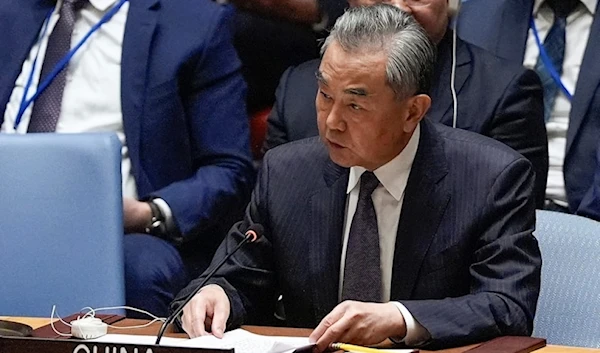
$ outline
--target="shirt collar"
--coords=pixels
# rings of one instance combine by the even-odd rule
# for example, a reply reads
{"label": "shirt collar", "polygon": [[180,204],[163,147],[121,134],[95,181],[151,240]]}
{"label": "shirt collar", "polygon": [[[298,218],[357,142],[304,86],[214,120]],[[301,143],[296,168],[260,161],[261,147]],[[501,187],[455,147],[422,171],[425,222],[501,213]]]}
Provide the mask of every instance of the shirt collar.
{"label": "shirt collar", "polygon": [[[413,162],[415,158],[418,147],[420,136],[420,125],[418,125],[405,148],[395,157],[389,162],[375,170],[374,173],[385,189],[398,201],[402,198],[408,179]],[[349,180],[347,190],[347,195],[357,186],[361,176],[367,170],[359,166],[350,167]]]}
{"label": "shirt collar", "polygon": [[118,0],[89,0],[90,4],[95,8],[100,11],[104,12],[105,11],[115,4]]}
{"label": "shirt collar", "polygon": [[[595,15],[596,8],[598,3],[597,0],[580,0],[586,8],[590,13],[591,15]],[[537,15],[539,11],[541,6],[545,3],[545,0],[535,0],[533,10],[534,17],[535,16]]]}

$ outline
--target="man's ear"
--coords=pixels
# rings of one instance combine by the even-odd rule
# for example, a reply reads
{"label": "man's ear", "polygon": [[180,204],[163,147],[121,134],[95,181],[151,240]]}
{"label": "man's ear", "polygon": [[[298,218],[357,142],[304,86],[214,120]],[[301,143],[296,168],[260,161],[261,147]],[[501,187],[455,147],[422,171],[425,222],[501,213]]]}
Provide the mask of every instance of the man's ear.
{"label": "man's ear", "polygon": [[418,94],[407,99],[407,103],[408,115],[405,122],[405,132],[412,132],[423,118],[429,109],[431,105],[431,99],[428,95],[424,94]]}

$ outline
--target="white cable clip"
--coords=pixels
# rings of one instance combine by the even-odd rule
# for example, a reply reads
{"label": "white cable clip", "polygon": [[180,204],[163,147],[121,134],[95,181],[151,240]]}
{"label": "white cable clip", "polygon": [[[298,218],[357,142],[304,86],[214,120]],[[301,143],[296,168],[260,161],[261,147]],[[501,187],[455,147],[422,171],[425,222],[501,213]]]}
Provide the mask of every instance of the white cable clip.
{"label": "white cable clip", "polygon": [[71,321],[71,334],[75,337],[82,339],[93,339],[98,338],[107,334],[108,325],[98,318],[92,317],[84,317],[73,321]]}

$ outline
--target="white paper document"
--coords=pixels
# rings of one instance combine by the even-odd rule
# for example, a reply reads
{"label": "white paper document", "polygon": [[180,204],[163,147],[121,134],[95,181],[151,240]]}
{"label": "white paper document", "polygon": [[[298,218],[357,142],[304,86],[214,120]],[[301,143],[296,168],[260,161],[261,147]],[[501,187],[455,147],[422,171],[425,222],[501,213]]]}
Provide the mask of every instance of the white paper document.
{"label": "white paper document", "polygon": [[182,347],[229,349],[234,348],[236,353],[254,353],[258,352],[271,353],[277,353],[292,352],[298,348],[309,346],[310,344],[307,337],[265,336],[251,333],[242,329],[238,329],[224,333],[222,340],[212,336],[203,336],[191,339],[181,344]]}
{"label": "white paper document", "polygon": [[[292,352],[298,348],[309,346],[310,344],[307,337],[265,336],[251,333],[242,329],[237,329],[225,333],[222,339],[217,338],[211,335],[190,339],[162,337],[160,345],[168,346],[196,348],[230,349],[233,348],[236,353],[283,353]],[[93,342],[126,344],[153,345],[156,340],[156,336],[128,335],[115,334],[110,334],[89,341]]]}
{"label": "white paper document", "polygon": [[[268,336],[255,334],[242,329],[238,329],[224,333],[222,340],[211,335],[198,337],[193,339],[162,337],[160,345],[178,347],[216,349],[234,349],[236,353],[290,353],[299,348],[306,347],[311,345],[306,337]],[[104,343],[123,344],[154,345],[157,336],[109,334],[96,339],[87,341]],[[381,353],[407,353],[416,352],[413,349],[382,349]]]}

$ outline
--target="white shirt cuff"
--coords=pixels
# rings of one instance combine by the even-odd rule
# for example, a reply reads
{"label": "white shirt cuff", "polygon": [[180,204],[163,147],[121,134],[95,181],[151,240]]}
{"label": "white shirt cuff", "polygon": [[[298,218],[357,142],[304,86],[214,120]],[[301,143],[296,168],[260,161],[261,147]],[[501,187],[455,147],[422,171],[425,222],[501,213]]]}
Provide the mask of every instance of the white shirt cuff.
{"label": "white shirt cuff", "polygon": [[426,342],[430,339],[430,334],[421,324],[417,322],[409,311],[401,302],[392,302],[401,313],[405,321],[406,327],[406,334],[404,338],[398,341],[396,340],[399,343],[403,343],[409,346],[418,346]]}

